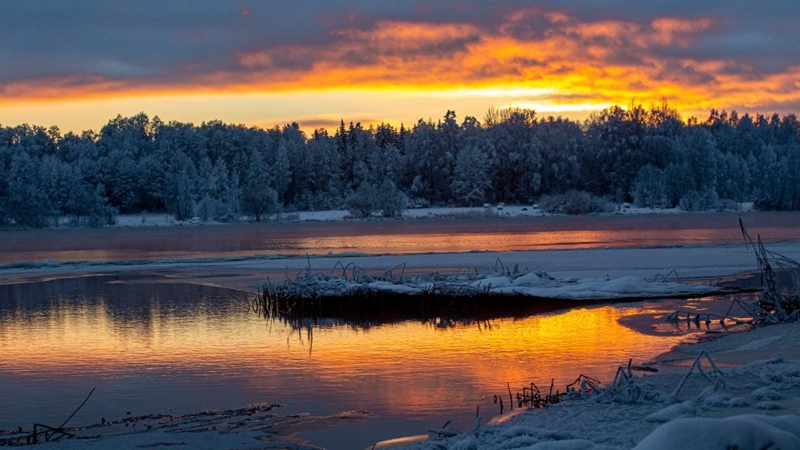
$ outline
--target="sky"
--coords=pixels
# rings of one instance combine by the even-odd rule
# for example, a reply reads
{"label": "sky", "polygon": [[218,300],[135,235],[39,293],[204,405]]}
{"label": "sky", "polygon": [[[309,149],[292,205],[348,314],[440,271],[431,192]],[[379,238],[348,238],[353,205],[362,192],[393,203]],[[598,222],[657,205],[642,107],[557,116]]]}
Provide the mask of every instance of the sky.
{"label": "sky", "polygon": [[656,104],[666,100],[685,116],[707,117],[710,108],[766,113],[800,112],[800,13],[796,0],[659,1],[585,0],[391,0],[261,0],[105,0],[0,0],[0,125],[28,124],[57,125],[63,130],[98,129],[117,114],[132,115],[142,111],[165,121],[200,122],[214,119],[266,127],[298,121],[306,129],[335,127],[339,120],[397,124],[442,117],[448,109],[481,119],[489,108],[521,107],[535,109],[540,116],[559,115],[579,119],[611,105]]}

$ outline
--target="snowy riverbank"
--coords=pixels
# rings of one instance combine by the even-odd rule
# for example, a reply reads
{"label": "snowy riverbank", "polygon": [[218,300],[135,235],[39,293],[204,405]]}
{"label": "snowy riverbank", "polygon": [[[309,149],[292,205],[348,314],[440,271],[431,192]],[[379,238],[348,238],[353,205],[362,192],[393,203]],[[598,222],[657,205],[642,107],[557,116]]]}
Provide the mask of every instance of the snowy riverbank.
{"label": "snowy riverbank", "polygon": [[[683,345],[656,359],[657,374],[640,376],[616,389],[608,388],[603,392],[574,398],[541,410],[530,410],[467,433],[447,439],[438,439],[409,446],[416,450],[473,449],[573,449],[590,450],[625,449],[692,449],[759,448],[800,449],[800,344],[800,322],[765,327],[694,345]],[[701,352],[707,352],[722,372],[717,386],[695,370],[682,385],[682,380],[692,364]],[[707,359],[702,359],[703,369],[714,380],[717,376]]]}
{"label": "snowy riverbank", "polygon": [[[429,219],[456,218],[483,218],[487,217],[504,218],[526,218],[552,216],[553,214],[544,212],[535,205],[493,205],[486,207],[437,207],[408,209],[403,211],[401,219],[394,219],[374,218],[378,220]],[[225,225],[212,220],[204,222],[198,218],[187,221],[176,221],[172,215],[163,213],[144,213],[142,214],[121,214],[116,216],[116,224],[111,226],[126,227],[157,227],[180,226]],[[271,215],[267,220],[282,222],[338,222],[348,220],[365,220],[363,219],[353,219],[347,210],[327,210],[323,211],[308,211],[288,212]],[[685,214],[686,212],[678,208],[658,208],[638,207],[629,203],[624,203],[612,211],[601,215],[664,215]],[[753,203],[741,203],[740,212],[748,212],[753,211]]]}

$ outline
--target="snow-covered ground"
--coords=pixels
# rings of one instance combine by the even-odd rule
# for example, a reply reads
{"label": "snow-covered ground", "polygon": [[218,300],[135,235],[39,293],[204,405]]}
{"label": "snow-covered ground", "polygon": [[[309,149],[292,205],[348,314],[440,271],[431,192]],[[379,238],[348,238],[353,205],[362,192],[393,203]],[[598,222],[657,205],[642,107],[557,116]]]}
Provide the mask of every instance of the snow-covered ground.
{"label": "snow-covered ground", "polygon": [[289,279],[273,288],[273,292],[279,296],[291,298],[340,297],[364,294],[393,294],[407,296],[441,295],[454,297],[479,295],[505,295],[509,296],[575,300],[591,300],[636,299],[675,297],[693,297],[725,292],[726,288],[711,284],[691,284],[660,278],[650,280],[633,276],[614,278],[555,278],[544,272],[526,271],[513,273],[492,271],[462,274],[425,274],[414,277],[398,277],[393,274],[371,274],[359,273],[349,279],[344,269],[341,274],[316,273]]}
{"label": "snow-covered ground", "polygon": [[[408,209],[403,212],[403,219],[460,218],[495,217],[512,218],[539,217],[551,215],[542,211],[535,205],[517,205],[503,206],[493,205],[489,207],[439,207]],[[142,214],[121,214],[116,217],[116,226],[125,227],[153,227],[176,226],[219,225],[222,223],[211,220],[204,222],[197,218],[187,221],[176,221],[172,215],[164,213],[146,213]],[[347,210],[328,210],[326,211],[305,211],[281,213],[270,216],[268,220],[287,222],[303,222],[307,221],[326,222],[353,220]],[[649,208],[641,208],[625,202],[618,208],[606,214],[613,215],[672,214],[686,213],[678,208],[659,209]],[[753,211],[753,203],[742,203],[741,212]],[[244,216],[241,220],[248,220]],[[380,219],[384,220],[397,220],[395,219]]]}
{"label": "snow-covered ground", "polygon": [[[659,368],[659,373],[635,378],[614,388],[610,387],[599,393],[575,394],[573,398],[541,410],[525,410],[478,429],[446,439],[437,439],[415,444],[407,448],[420,450],[469,449],[552,449],[575,450],[635,449],[648,450],[673,449],[691,450],[720,449],[800,449],[800,322],[766,327],[694,345],[685,345],[659,357],[653,367]],[[692,363],[701,352],[706,352],[721,369],[721,378],[714,384],[715,371],[707,359],[702,360],[706,378],[696,370],[681,384]]]}

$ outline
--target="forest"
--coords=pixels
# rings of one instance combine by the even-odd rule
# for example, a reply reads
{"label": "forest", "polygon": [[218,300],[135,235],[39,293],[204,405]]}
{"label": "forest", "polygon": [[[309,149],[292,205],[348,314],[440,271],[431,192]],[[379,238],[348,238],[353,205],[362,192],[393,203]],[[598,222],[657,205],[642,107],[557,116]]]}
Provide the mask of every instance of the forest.
{"label": "forest", "polygon": [[409,128],[384,124],[368,127],[343,121],[333,134],[321,128],[308,135],[295,123],[269,129],[212,121],[199,124],[160,121],[145,114],[111,119],[99,132],[63,133],[56,127],[0,126],[0,227],[41,227],[62,224],[101,226],[114,223],[115,215],[163,211],[182,221],[195,217],[205,221],[262,220],[272,213],[305,210],[348,209],[355,217],[400,215],[404,208],[449,205],[556,203],[564,195],[615,204],[627,202],[654,208],[680,207],[685,210],[720,210],[736,208],[742,202],[754,202],[755,208],[769,210],[800,210],[800,125],[795,115],[754,115],[712,110],[706,120],[683,119],[667,104],[652,106],[610,107],[581,122],[562,118],[539,118],[534,111],[521,109],[490,109],[482,120],[468,116],[461,120],[450,110],[440,120],[420,120]]}

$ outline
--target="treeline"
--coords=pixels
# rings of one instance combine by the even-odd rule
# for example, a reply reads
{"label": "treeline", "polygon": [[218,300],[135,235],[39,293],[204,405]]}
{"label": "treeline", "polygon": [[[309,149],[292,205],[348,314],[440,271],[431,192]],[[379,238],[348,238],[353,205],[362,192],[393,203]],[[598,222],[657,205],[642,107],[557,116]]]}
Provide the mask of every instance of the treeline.
{"label": "treeline", "polygon": [[246,216],[259,220],[274,211],[348,209],[355,215],[396,215],[410,205],[478,205],[488,201],[527,205],[545,195],[581,190],[614,202],[632,201],[644,207],[681,207],[688,210],[724,208],[735,202],[752,201],[761,209],[800,210],[800,125],[794,115],[753,116],[713,111],[705,121],[683,121],[667,104],[654,107],[611,108],[595,114],[582,123],[560,118],[538,119],[532,110],[489,110],[482,122],[471,116],[459,121],[452,110],[437,122],[421,120],[409,129],[384,124],[374,127],[342,123],[334,134],[318,129],[308,136],[295,124],[269,130],[214,121],[196,125],[150,119],[146,114],[114,118],[98,132],[62,133],[55,127],[28,126],[0,127],[0,226],[50,226],[57,217],[78,224],[101,225],[111,223],[115,213],[168,212],[180,221],[193,217],[229,221]]}

